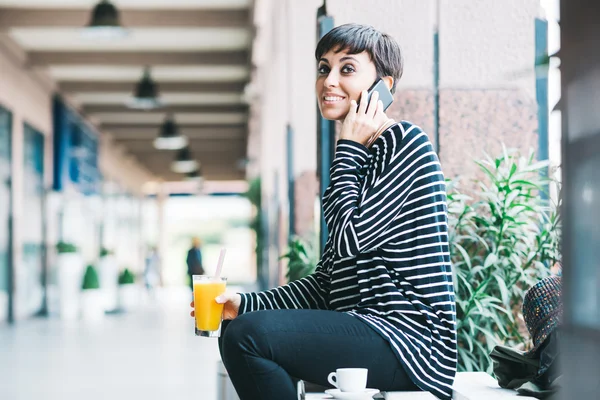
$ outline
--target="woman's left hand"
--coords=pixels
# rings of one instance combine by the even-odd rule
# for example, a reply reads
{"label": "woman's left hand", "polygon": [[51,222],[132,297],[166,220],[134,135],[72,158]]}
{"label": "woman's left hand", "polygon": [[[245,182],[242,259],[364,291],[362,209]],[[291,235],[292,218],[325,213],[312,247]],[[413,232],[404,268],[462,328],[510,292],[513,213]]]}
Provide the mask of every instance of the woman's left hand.
{"label": "woman's left hand", "polygon": [[352,100],[349,111],[343,123],[340,134],[340,139],[345,139],[354,141],[366,146],[374,141],[374,135],[378,132],[380,127],[389,120],[383,109],[383,103],[379,100],[379,96],[378,92],[374,91],[368,103],[368,93],[365,89],[361,95],[360,104],[357,111],[356,101]]}

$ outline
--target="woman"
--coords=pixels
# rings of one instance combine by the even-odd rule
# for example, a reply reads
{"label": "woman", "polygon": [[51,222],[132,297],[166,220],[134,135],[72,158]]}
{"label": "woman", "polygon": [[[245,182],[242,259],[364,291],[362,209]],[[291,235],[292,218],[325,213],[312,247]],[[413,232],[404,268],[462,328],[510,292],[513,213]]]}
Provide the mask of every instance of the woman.
{"label": "woman", "polygon": [[442,399],[449,399],[456,368],[455,304],[448,244],[445,184],[438,159],[425,133],[409,122],[390,123],[376,94],[367,102],[366,90],[380,77],[393,93],[403,68],[402,54],[394,39],[369,26],[350,24],[335,28],[321,39],[316,50],[318,69],[316,90],[320,111],[326,119],[343,121],[331,172],[331,182],[323,197],[325,217],[330,234],[321,259],[314,274],[284,286],[257,293],[225,294],[216,298],[224,307],[224,330],[220,343],[222,359],[241,399],[296,399],[293,377],[327,386],[328,373],[342,367],[369,368],[368,386],[388,391],[419,390],[429,391]]}

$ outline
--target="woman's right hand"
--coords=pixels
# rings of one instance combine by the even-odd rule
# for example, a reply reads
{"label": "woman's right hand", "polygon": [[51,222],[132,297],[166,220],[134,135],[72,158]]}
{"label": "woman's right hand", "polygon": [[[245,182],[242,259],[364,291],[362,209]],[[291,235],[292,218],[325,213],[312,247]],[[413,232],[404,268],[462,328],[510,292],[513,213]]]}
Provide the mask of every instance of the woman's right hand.
{"label": "woman's right hand", "polygon": [[[241,302],[241,295],[237,293],[227,293],[227,292],[218,296],[215,301],[220,304],[224,304],[223,313],[223,320],[232,320],[238,316],[239,309]],[[195,315],[193,309],[190,314],[193,318]],[[190,305],[194,309],[194,302],[192,301]]]}
{"label": "woman's right hand", "polygon": [[383,109],[383,104],[379,99],[379,92],[374,91],[369,101],[368,91],[366,90],[361,93],[360,103],[357,110],[356,101],[352,100],[349,111],[342,125],[340,133],[340,139],[352,140],[361,144],[367,146],[374,141],[374,136],[388,119]]}

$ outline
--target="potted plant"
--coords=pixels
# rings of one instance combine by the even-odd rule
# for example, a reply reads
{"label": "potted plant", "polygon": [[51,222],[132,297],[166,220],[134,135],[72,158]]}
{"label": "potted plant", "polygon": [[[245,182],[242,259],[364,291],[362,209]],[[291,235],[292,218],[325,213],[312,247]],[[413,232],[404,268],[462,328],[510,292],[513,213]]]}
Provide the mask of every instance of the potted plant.
{"label": "potted plant", "polygon": [[313,247],[306,241],[299,237],[293,237],[290,241],[287,253],[281,256],[280,259],[287,259],[288,263],[288,271],[286,275],[288,283],[302,278],[314,272],[316,265],[318,261],[316,253],[313,251]]}
{"label": "potted plant", "polygon": [[77,248],[74,244],[66,242],[61,241],[57,243],[56,248],[58,253],[61,254],[70,254],[77,253],[78,249]]}
{"label": "potted plant", "polygon": [[527,345],[528,341],[521,312],[523,296],[527,290],[550,273],[550,268],[560,257],[560,196],[556,202],[545,194],[549,187],[558,183],[547,177],[548,162],[538,162],[533,152],[522,158],[518,153],[504,149],[503,154],[494,158],[489,157],[477,163],[483,173],[469,193],[460,190],[454,181],[448,185],[448,206],[450,254],[453,266],[456,297],[458,364],[459,371],[485,371],[491,373],[493,368],[490,351],[499,344],[515,348]]}
{"label": "potted plant", "polygon": [[93,265],[88,265],[83,278],[81,299],[82,301],[82,316],[84,320],[93,321],[101,320],[104,316],[104,301],[103,294],[100,289],[100,281],[96,270]]}
{"label": "potted plant", "polygon": [[119,271],[116,259],[112,251],[104,247],[102,247],[100,251],[100,256],[98,264],[98,274],[105,310],[106,311],[114,311],[118,306],[118,287]]}
{"label": "potted plant", "polygon": [[57,279],[60,303],[59,310],[59,314],[61,318],[71,320],[77,318],[79,310],[79,295],[82,275],[83,273],[83,263],[75,245],[71,243],[61,241],[56,244],[57,257],[56,261]]}
{"label": "potted plant", "polygon": [[125,311],[131,310],[137,307],[138,302],[139,292],[137,287],[135,284],[135,275],[126,267],[119,276],[118,280],[119,286],[118,290],[119,304],[121,309]]}

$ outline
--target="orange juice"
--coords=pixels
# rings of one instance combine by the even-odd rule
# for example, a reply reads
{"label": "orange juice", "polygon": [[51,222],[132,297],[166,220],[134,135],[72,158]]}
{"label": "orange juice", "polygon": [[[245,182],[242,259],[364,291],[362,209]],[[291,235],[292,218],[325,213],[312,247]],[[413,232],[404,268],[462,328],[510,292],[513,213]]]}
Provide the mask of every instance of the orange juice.
{"label": "orange juice", "polygon": [[220,325],[223,311],[223,304],[218,304],[215,300],[216,297],[225,292],[226,288],[226,282],[219,278],[206,277],[206,279],[200,279],[194,280],[194,298],[196,329],[200,331],[217,331]]}

